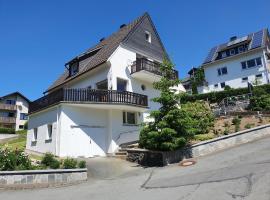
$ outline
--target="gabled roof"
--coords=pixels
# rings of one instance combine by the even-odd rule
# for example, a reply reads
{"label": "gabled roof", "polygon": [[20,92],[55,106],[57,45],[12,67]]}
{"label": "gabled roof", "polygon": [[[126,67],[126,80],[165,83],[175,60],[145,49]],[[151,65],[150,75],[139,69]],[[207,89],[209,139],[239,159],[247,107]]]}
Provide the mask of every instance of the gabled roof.
{"label": "gabled roof", "polygon": [[228,50],[229,49],[242,44],[247,44],[248,46],[247,52],[257,48],[265,47],[266,45],[266,40],[268,36],[269,38],[269,34],[267,29],[262,29],[262,30],[252,33],[240,38],[238,38],[232,41],[229,41],[225,43],[218,45],[210,49],[209,53],[208,54],[203,63],[204,65],[207,64],[215,62],[217,58],[219,52]]}
{"label": "gabled roof", "polygon": [[0,98],[1,99],[5,98],[9,96],[17,95],[22,97],[23,98],[29,103],[32,102],[30,100],[21,93],[17,91],[3,96],[1,97]]}
{"label": "gabled roof", "polygon": [[97,53],[91,57],[87,64],[79,67],[79,72],[75,75],[69,78],[69,74],[68,70],[65,70],[65,72],[44,92],[47,92],[73,79],[93,69],[101,64],[106,62],[111,55],[116,49],[120,44],[123,41],[127,38],[129,34],[131,34],[140,23],[146,17],[151,17],[147,14],[149,13],[144,13],[144,14],[132,22],[121,28],[116,32],[107,38],[101,41],[97,44],[83,53],[76,57],[69,62],[71,62],[84,56],[87,56],[87,54],[92,54],[90,53],[96,50],[97,50]]}

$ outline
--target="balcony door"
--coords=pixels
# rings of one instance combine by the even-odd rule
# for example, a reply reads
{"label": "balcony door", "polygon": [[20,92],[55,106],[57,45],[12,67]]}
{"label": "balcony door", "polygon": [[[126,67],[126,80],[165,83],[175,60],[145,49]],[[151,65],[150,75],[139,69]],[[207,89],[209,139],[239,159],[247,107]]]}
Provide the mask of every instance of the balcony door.
{"label": "balcony door", "polygon": [[103,80],[103,81],[96,83],[96,85],[97,89],[104,90],[108,90],[108,81],[107,80]]}
{"label": "balcony door", "polygon": [[117,78],[117,91],[127,91],[127,81],[123,79]]}

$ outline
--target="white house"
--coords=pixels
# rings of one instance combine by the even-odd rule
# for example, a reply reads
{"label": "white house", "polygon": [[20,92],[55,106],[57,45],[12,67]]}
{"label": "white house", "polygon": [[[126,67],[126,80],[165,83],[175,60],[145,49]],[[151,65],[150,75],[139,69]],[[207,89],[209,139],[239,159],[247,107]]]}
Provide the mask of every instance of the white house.
{"label": "white house", "polygon": [[198,88],[199,93],[205,93],[215,91],[219,91],[223,90],[226,85],[230,86],[232,88],[238,88],[247,87],[248,82],[255,84],[268,84],[270,79],[270,39],[268,29],[264,29],[259,31],[240,38],[234,37],[230,38],[230,41],[220,45],[213,47],[208,54],[202,66],[204,70],[205,74],[206,85]]}
{"label": "white house", "polygon": [[[98,44],[73,59],[66,64],[66,70],[47,90],[45,96],[38,99],[30,104],[29,126],[27,137],[27,150],[44,153],[49,152],[61,157],[68,156],[74,157],[83,156],[87,157],[100,156],[105,156],[108,154],[113,154],[121,144],[127,143],[138,140],[140,127],[138,126],[141,122],[146,121],[150,111],[159,108],[159,104],[152,102],[151,99],[159,95],[159,92],[153,88],[153,82],[159,80],[162,75],[159,69],[159,65],[167,54],[153,23],[149,15],[146,13],[128,25],[122,24],[117,32],[106,38],[102,38]],[[178,74],[176,70],[173,78],[178,78]],[[183,87],[179,85],[178,89],[184,91]]]}
{"label": "white house", "polygon": [[13,92],[13,93],[0,97],[0,127],[13,128],[17,131],[17,130],[21,130],[25,128],[24,126],[28,119],[28,109],[30,101],[30,100],[20,93],[18,92]]}

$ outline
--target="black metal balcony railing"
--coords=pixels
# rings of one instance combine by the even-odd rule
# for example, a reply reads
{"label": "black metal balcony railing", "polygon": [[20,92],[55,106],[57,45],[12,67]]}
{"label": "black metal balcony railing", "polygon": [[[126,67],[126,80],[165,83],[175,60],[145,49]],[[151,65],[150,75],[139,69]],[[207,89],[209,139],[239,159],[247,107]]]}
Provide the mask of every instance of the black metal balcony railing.
{"label": "black metal balcony railing", "polygon": [[53,92],[30,103],[29,108],[30,113],[38,111],[61,102],[86,103],[98,103],[121,104],[125,104],[138,106],[147,107],[148,105],[148,100],[146,95],[139,94],[126,91],[104,90],[98,90],[83,88],[74,89],[70,88],[62,89]]}
{"label": "black metal balcony railing", "polygon": [[[153,62],[148,60],[144,58],[140,58],[135,61],[134,62],[131,67],[131,74],[144,70],[160,76],[163,76],[163,74],[160,69],[160,64],[158,63]],[[178,71],[176,70],[174,70],[174,72],[171,78],[172,79],[178,79]]]}

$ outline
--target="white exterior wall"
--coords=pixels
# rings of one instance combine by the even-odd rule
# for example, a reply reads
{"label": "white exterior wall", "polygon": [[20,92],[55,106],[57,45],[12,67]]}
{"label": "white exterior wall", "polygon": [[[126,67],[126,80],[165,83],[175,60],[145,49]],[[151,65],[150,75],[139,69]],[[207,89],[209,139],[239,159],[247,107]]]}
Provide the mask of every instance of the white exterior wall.
{"label": "white exterior wall", "polygon": [[[26,149],[29,150],[38,152],[43,153],[50,152],[57,155],[56,138],[58,126],[57,125],[57,111],[57,107],[53,107],[44,111],[30,115],[29,118],[27,137]],[[52,124],[53,125],[52,134],[52,138],[51,142],[45,142],[48,138],[48,130],[47,126],[48,124]],[[36,145],[34,141],[33,143],[34,136],[34,128],[38,129],[37,134],[37,138]]]}
{"label": "white exterior wall", "polygon": [[[238,88],[247,87],[247,82],[243,82],[242,79],[244,77],[248,77],[249,82],[253,82],[255,79],[255,75],[260,74],[263,76],[260,80],[262,84],[266,84],[267,82],[267,73],[265,70],[263,51],[258,52],[258,51],[251,54],[246,54],[240,57],[237,57],[216,63],[214,63],[204,67],[205,77],[205,78],[208,83],[208,88],[203,88],[205,89],[200,88],[200,92],[203,93],[214,91],[220,91],[224,89],[220,87],[220,83],[225,82],[225,84],[230,86],[232,88]],[[256,58],[261,56],[262,60],[262,66],[247,69],[243,70],[241,64],[241,62],[246,61],[250,59]],[[225,67],[226,65],[228,74],[219,76],[218,73],[218,68]],[[213,87],[216,84],[218,84],[218,88]]]}
{"label": "white exterior wall", "polygon": [[28,110],[29,104],[25,99],[20,96],[17,96],[16,101],[17,109],[16,124],[16,130],[19,130],[19,126],[22,125],[24,126],[27,121],[28,120],[20,120],[20,115],[21,113],[25,113],[28,114]]}

